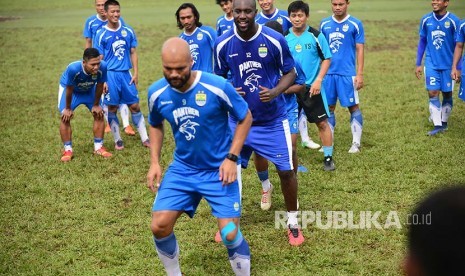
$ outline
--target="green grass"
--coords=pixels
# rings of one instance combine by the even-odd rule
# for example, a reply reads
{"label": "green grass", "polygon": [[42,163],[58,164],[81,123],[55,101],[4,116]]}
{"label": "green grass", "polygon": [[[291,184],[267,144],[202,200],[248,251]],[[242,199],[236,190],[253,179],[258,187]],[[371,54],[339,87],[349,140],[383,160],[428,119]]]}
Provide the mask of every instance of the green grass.
{"label": "green grass", "polygon": [[[111,160],[102,160],[92,155],[91,119],[84,107],[78,108],[72,123],[75,158],[68,164],[59,163],[61,144],[58,132],[59,118],[56,108],[58,79],[68,63],[81,58],[83,46],[82,26],[86,17],[93,14],[92,1],[0,1],[0,16],[17,16],[21,19],[0,23],[0,166],[0,275],[164,275],[163,269],[155,253],[149,227],[153,196],[145,187],[145,175],[148,168],[149,154],[140,144],[138,137],[124,137],[126,150],[116,153]],[[272,211],[264,212],[259,209],[260,187],[253,167],[243,171],[244,186],[243,233],[249,242],[252,253],[252,274],[260,275],[397,275],[405,249],[406,216],[417,201],[433,189],[459,182],[465,183],[462,165],[465,152],[463,141],[465,134],[465,105],[454,95],[455,103],[448,132],[432,138],[425,135],[429,129],[426,91],[414,75],[418,23],[421,15],[430,11],[429,1],[365,1],[352,2],[350,12],[364,21],[366,34],[365,88],[360,92],[361,106],[365,119],[362,154],[352,155],[347,153],[351,140],[348,112],[338,106],[335,146],[336,171],[332,173],[322,172],[322,153],[299,148],[300,162],[310,169],[310,173],[299,175],[299,195],[301,210],[326,211],[332,210],[355,211],[381,211],[384,219],[390,210],[398,211],[403,229],[323,230],[312,225],[303,231],[308,241],[298,249],[288,246],[284,229],[274,229],[274,211],[285,210],[280,192],[275,193]],[[147,87],[161,76],[159,50],[164,39],[178,34],[173,13],[182,1],[137,1],[122,3],[122,15],[135,29],[139,39],[140,75],[139,88],[143,113],[147,114]],[[181,216],[175,230],[181,249],[181,266],[186,275],[232,275],[224,247],[213,242],[216,224],[207,205],[203,202],[193,220]],[[212,25],[221,12],[214,1],[196,1],[203,23]],[[311,2],[311,25],[317,25],[320,19],[330,14],[329,1]],[[171,134],[166,137],[163,155],[164,168],[170,162],[173,146]],[[465,16],[465,2],[451,1],[450,10],[461,17]],[[278,187],[278,179],[272,167],[270,180]],[[111,135],[104,142],[113,151]],[[285,8],[287,1],[277,1],[279,7]],[[310,126],[312,136],[316,138],[316,127]]]}

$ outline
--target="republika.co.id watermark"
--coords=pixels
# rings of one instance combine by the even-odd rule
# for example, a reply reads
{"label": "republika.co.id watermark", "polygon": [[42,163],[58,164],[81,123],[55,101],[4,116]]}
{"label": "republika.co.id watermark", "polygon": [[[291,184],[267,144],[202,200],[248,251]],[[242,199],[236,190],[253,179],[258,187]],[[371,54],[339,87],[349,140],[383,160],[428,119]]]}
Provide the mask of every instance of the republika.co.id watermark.
{"label": "republika.co.id watermark", "polygon": [[[390,211],[384,213],[380,211],[360,211],[356,212],[352,211],[298,211],[297,219],[302,229],[310,227],[321,229],[400,229],[405,225],[430,225],[432,221],[431,213],[423,215],[413,214],[407,214],[402,220],[397,211]],[[287,228],[287,211],[275,211],[275,229]]]}

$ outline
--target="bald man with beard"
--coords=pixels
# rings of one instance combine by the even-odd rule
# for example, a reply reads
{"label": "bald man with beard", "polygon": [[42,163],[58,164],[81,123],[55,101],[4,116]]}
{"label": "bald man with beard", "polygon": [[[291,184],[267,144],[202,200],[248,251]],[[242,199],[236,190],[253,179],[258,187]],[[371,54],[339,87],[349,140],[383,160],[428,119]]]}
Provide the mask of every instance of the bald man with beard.
{"label": "bald man with beard", "polygon": [[[201,199],[205,198],[211,207],[212,213],[216,218],[223,242],[226,246],[233,271],[237,275],[250,275],[250,252],[248,244],[240,230],[239,223],[241,211],[240,186],[240,171],[238,156],[251,125],[252,117],[247,104],[228,81],[218,76],[205,72],[192,70],[192,59],[187,42],[179,38],[170,38],[163,44],[162,53],[163,78],[152,84],[148,89],[151,161],[150,168],[147,175],[147,185],[150,190],[157,193],[153,204],[151,228],[157,253],[168,275],[181,275],[179,260],[179,248],[173,229],[178,217],[185,213],[192,218]],[[162,172],[160,161],[164,133],[163,120],[170,122],[176,146],[172,161],[161,182]],[[233,134],[228,125],[228,113],[239,121]]]}

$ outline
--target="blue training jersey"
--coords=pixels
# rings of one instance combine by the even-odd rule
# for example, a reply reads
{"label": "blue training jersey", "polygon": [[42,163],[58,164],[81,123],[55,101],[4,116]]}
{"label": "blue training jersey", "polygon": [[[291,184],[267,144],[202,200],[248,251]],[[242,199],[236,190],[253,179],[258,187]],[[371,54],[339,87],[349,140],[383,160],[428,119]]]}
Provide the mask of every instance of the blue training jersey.
{"label": "blue training jersey", "polygon": [[253,125],[262,125],[273,124],[278,120],[280,121],[286,118],[285,100],[282,93],[270,102],[264,103],[259,98],[260,86],[271,89],[277,85],[282,74],[287,73],[294,69],[294,62],[284,37],[277,32],[265,26],[258,25],[257,33],[248,41],[243,40],[237,33],[236,27],[233,31],[226,33],[217,39],[215,47],[215,73],[224,77],[230,72],[230,79],[235,87],[241,87],[245,94],[244,98],[248,104],[253,116]]}
{"label": "blue training jersey", "polygon": [[293,32],[291,28],[286,36],[290,51],[295,61],[301,64],[307,80],[304,82],[308,85],[312,84],[319,73],[322,61],[326,59],[330,59],[332,55],[327,41],[323,34],[317,30],[307,25],[307,29],[302,34],[298,36]]}
{"label": "blue training jersey", "polygon": [[455,46],[456,32],[460,21],[458,17],[451,13],[447,12],[439,21],[433,11],[423,16],[420,22],[419,33],[420,37],[426,37],[425,66],[428,68],[439,70],[450,70],[451,68]]}
{"label": "blue training jersey", "polygon": [[[91,16],[86,20],[83,30],[83,37],[87,38],[91,38],[93,40],[98,30],[100,30],[103,26],[107,24],[108,20],[102,20],[98,14]],[[121,23],[125,25],[123,18],[120,18]]]}
{"label": "blue training jersey", "polygon": [[[465,19],[460,22],[460,25],[458,29],[456,38],[456,42],[465,43]],[[461,75],[464,76],[465,76],[465,55],[463,55],[462,60],[462,67]],[[465,81],[465,78],[463,77],[462,76],[462,81]]]}
{"label": "blue training jersey", "polygon": [[223,16],[218,17],[216,25],[217,36],[219,37],[220,36],[226,32],[234,28],[234,20],[233,18],[229,19],[226,18],[226,14],[222,15]]}
{"label": "blue training jersey", "polygon": [[131,54],[131,48],[136,48],[138,45],[137,39],[134,30],[129,26],[123,24],[120,20],[118,30],[112,30],[106,25],[97,32],[95,39],[93,43],[95,49],[96,47],[103,56],[105,61],[107,62],[108,70],[113,71],[126,71],[132,69]]}
{"label": "blue training jersey", "polygon": [[283,32],[286,33],[292,26],[292,24],[289,18],[287,11],[281,10],[277,8],[275,8],[275,12],[273,14],[269,15],[265,15],[262,10],[259,14],[256,15],[255,20],[258,24],[263,25],[269,21],[276,21],[281,24],[283,28]]}
{"label": "blue training jersey", "polygon": [[107,81],[107,64],[103,61],[101,62],[100,67],[96,75],[87,74],[84,69],[82,62],[82,60],[76,61],[69,64],[66,69],[63,73],[60,79],[60,85],[64,87],[69,86],[73,86],[73,92],[80,93],[87,93],[91,92],[94,87],[97,83],[102,83]]}
{"label": "blue training jersey", "polygon": [[192,58],[194,63],[192,67],[193,70],[198,70],[211,73],[213,72],[213,51],[214,43],[216,39],[216,31],[211,27],[202,25],[202,26],[196,28],[193,33],[188,35],[184,32],[179,35],[179,37],[188,42]]}
{"label": "blue training jersey", "polygon": [[202,170],[217,170],[225,158],[230,149],[233,136],[228,124],[228,112],[240,120],[246,117],[248,109],[247,104],[235,90],[231,84],[221,77],[208,73],[198,71],[194,82],[187,91],[181,92],[171,87],[165,78],[160,79],[148,88],[148,97],[149,111],[148,122],[152,127],[161,124],[164,119],[170,123],[175,141],[174,161],[190,168]]}
{"label": "blue training jersey", "polygon": [[322,32],[327,39],[332,54],[331,65],[327,73],[328,74],[334,74],[346,76],[356,76],[356,44],[364,44],[365,42],[363,25],[361,21],[354,17],[348,15],[342,21],[338,21],[332,16],[322,20],[320,26],[320,32]]}

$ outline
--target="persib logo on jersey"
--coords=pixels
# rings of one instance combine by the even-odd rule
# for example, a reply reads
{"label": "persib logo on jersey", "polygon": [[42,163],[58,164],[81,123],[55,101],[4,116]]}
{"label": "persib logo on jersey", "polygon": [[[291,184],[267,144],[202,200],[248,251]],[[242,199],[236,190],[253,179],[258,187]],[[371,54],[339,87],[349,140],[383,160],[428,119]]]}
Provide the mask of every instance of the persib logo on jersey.
{"label": "persib logo on jersey", "polygon": [[261,58],[263,58],[267,56],[268,51],[266,47],[264,46],[262,46],[258,48],[258,53]]}
{"label": "persib logo on jersey", "polygon": [[206,94],[203,91],[199,91],[195,96],[195,101],[198,106],[204,106],[206,103],[207,98]]}
{"label": "persib logo on jersey", "polygon": [[198,33],[197,36],[197,40],[202,40],[203,38],[203,34],[202,33]]}
{"label": "persib logo on jersey", "polygon": [[345,33],[346,32],[349,30],[349,25],[348,24],[344,24],[342,29]]}
{"label": "persib logo on jersey", "polygon": [[127,31],[126,30],[122,30],[121,33],[122,37],[126,37],[127,35]]}
{"label": "persib logo on jersey", "polygon": [[296,44],[295,46],[295,50],[298,54],[299,53],[302,51],[302,46],[300,44]]}
{"label": "persib logo on jersey", "polygon": [[444,25],[446,29],[447,28],[450,28],[450,21],[446,21]]}
{"label": "persib logo on jersey", "polygon": [[283,25],[283,21],[282,17],[278,17],[276,21],[282,25]]}

